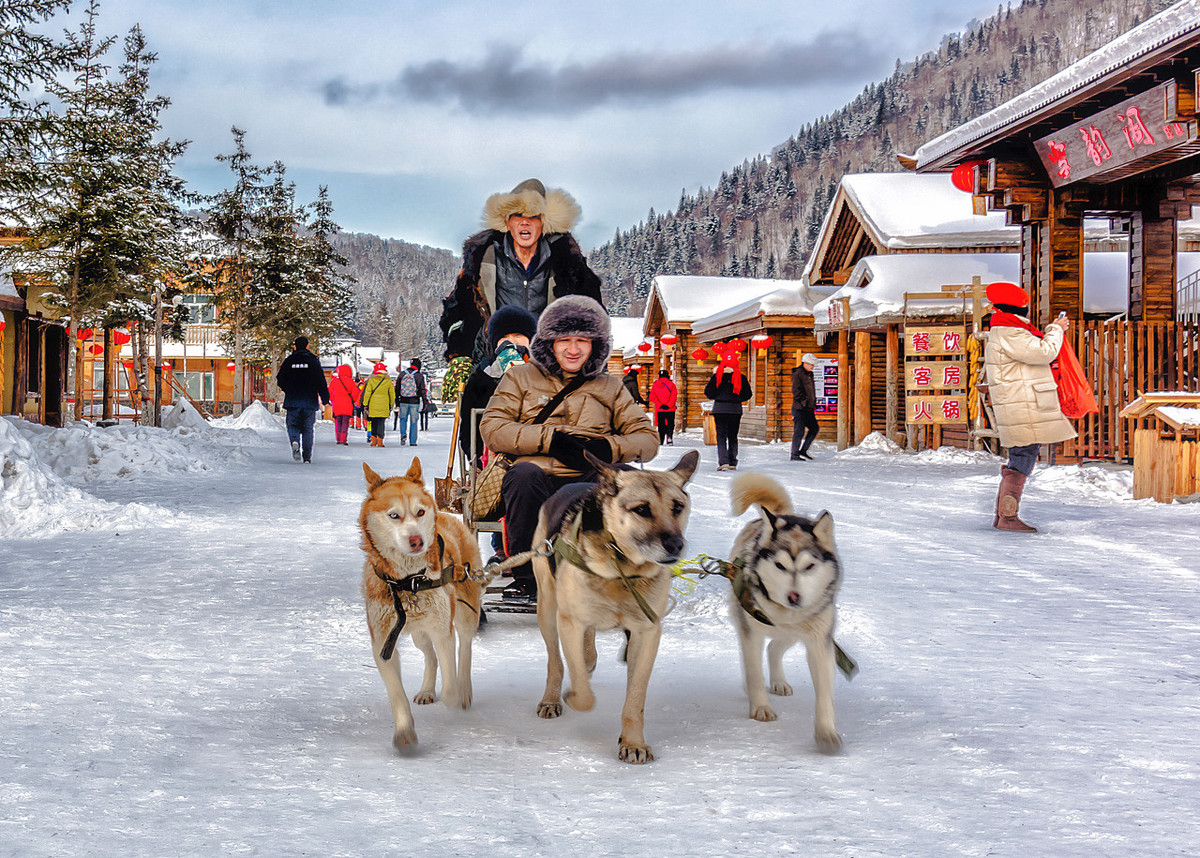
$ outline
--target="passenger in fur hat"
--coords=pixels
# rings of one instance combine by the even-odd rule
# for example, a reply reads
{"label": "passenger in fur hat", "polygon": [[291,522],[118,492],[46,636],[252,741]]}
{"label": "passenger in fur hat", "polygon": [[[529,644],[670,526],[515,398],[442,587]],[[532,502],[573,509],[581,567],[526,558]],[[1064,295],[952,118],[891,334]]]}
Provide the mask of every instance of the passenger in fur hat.
{"label": "passenger in fur hat", "polygon": [[[650,460],[658,451],[658,436],[645,413],[633,400],[621,381],[605,371],[612,345],[610,319],[598,302],[584,296],[569,296],[557,300],[542,313],[530,350],[531,363],[511,368],[500,381],[479,426],[490,451],[508,454],[514,460],[503,480],[501,492],[506,512],[507,547],[509,555],[530,550],[540,505],[564,484],[596,480],[595,471],[584,456],[585,451],[605,462],[620,463]],[[514,569],[514,582],[504,593],[505,600],[528,604],[536,600],[536,586],[530,564]],[[545,407],[565,389],[565,395],[541,421],[537,419]]]}
{"label": "passenger in fur hat", "polygon": [[463,264],[451,294],[443,300],[443,313],[440,321],[448,359],[462,355],[471,356],[476,365],[491,356],[485,332],[491,315],[503,306],[518,306],[536,317],[555,299],[569,295],[584,295],[602,303],[600,278],[591,270],[571,232],[582,211],[572,197],[561,189],[548,190],[538,179],[528,179],[506,193],[494,194],[485,202],[483,231],[468,238],[463,247]]}

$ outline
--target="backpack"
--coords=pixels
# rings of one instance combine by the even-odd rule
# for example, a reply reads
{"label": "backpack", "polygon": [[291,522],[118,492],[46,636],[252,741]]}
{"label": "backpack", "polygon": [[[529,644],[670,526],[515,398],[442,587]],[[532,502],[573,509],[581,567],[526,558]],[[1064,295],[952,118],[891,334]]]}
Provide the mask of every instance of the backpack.
{"label": "backpack", "polygon": [[416,372],[410,370],[402,375],[399,382],[399,393],[401,397],[409,398],[418,396],[417,385]]}

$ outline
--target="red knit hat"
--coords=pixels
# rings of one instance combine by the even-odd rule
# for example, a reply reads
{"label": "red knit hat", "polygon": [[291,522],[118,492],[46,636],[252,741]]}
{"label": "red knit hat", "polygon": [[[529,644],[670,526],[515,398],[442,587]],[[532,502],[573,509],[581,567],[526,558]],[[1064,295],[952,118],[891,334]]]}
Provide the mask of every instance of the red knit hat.
{"label": "red knit hat", "polygon": [[1026,291],[1016,284],[1008,282],[996,282],[989,285],[986,290],[986,297],[994,305],[1005,305],[1017,307],[1027,307],[1030,302],[1030,297]]}

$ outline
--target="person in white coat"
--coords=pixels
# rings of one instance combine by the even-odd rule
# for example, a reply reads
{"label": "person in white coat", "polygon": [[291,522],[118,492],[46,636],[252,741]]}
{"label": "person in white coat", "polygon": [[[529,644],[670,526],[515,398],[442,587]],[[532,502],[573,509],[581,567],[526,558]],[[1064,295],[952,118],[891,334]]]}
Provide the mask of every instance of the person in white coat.
{"label": "person in white coat", "polygon": [[1050,365],[1057,357],[1070,322],[1064,314],[1049,324],[1043,333],[1032,325],[1028,317],[1029,295],[1016,284],[1000,282],[989,285],[986,298],[997,308],[992,315],[985,354],[986,375],[1001,445],[1009,450],[1009,462],[1002,469],[993,525],[997,529],[1034,534],[1037,530],[1017,517],[1025,483],[1038,457],[1040,446],[1068,440],[1076,436],[1074,428],[1061,411],[1056,384]]}

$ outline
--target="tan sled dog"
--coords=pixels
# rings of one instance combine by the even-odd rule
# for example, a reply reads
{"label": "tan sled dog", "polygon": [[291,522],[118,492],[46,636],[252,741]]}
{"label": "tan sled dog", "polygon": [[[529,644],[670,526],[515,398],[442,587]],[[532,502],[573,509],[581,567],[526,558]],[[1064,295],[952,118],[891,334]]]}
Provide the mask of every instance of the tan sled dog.
{"label": "tan sled dog", "polygon": [[471,644],[478,627],[483,584],[465,579],[466,565],[477,571],[482,565],[477,542],[461,521],[437,510],[433,498],[424,487],[419,459],[414,458],[405,476],[383,479],[364,463],[368,494],[362,505],[359,520],[365,557],[362,585],[374,659],[387,690],[395,724],[393,744],[399,751],[409,752],[417,742],[412,712],[401,681],[400,659],[394,645],[400,632],[410,635],[426,659],[423,682],[413,701],[423,705],[436,700],[435,685],[439,660],[442,668],[442,697],[447,706],[468,708],[472,702]]}
{"label": "tan sled dog", "polygon": [[751,719],[773,722],[777,717],[768,701],[762,666],[763,641],[766,637],[771,693],[782,696],[793,694],[783,671],[783,655],[794,643],[803,639],[815,695],[815,739],[822,751],[833,752],[841,748],[841,738],[836,731],[833,698],[835,651],[833,636],[836,612],[835,599],[842,575],[834,542],[832,516],[826,511],[813,520],[792,514],[792,504],[785,490],[776,481],[761,474],[745,473],[734,479],[731,489],[733,512],[738,516],[752,504],[760,505],[760,518],[747,524],[735,541],[732,558],[742,564],[731,595],[731,613],[741,646]]}
{"label": "tan sled dog", "polygon": [[[629,633],[627,683],[618,758],[628,763],[644,763],[655,759],[644,739],[644,709],[646,694],[661,635],[661,621],[667,608],[672,576],[670,566],[683,555],[690,500],[685,488],[697,465],[700,453],[690,450],[671,470],[663,472],[614,467],[588,456],[600,474],[596,485],[577,484],[563,488],[542,506],[533,544],[555,541],[555,556],[535,558],[533,564],[538,586],[537,620],[548,652],[547,684],[536,713],[543,718],[559,717],[563,699],[574,710],[589,711],[595,703],[589,677],[596,664],[595,631],[620,627]],[[571,690],[562,698],[563,656],[570,672]]]}

